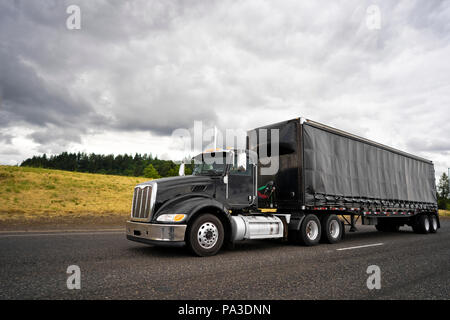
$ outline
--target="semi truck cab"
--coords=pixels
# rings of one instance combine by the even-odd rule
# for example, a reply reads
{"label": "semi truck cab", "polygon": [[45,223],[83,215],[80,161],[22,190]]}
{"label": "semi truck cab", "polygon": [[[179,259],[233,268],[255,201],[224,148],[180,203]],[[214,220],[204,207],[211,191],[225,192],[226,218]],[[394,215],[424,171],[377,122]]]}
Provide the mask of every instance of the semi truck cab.
{"label": "semi truck cab", "polygon": [[181,164],[180,176],[160,179],[143,183],[135,187],[131,212],[131,217],[126,226],[127,236],[129,240],[151,244],[173,246],[182,246],[187,245],[194,253],[202,256],[215,254],[224,243],[232,244],[239,239],[283,238],[283,223],[282,219],[272,214],[258,210],[257,161],[249,150],[216,150],[202,153],[193,158],[194,162],[193,175],[185,176]]}

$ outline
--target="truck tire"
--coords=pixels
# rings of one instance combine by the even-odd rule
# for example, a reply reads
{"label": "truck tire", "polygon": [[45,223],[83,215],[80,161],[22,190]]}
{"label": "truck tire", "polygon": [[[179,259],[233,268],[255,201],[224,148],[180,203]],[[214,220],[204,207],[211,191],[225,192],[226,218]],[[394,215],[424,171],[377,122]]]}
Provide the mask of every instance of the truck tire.
{"label": "truck tire", "polygon": [[195,219],[188,227],[186,238],[187,245],[191,252],[198,256],[211,256],[216,254],[222,246],[224,239],[224,228],[219,218],[211,214],[202,214]]}
{"label": "truck tire", "polygon": [[376,226],[375,226],[378,231],[383,232],[398,232],[400,227],[400,226],[389,221],[387,221],[379,220],[379,221]]}
{"label": "truck tire", "polygon": [[423,215],[419,215],[416,220],[413,224],[412,227],[414,232],[416,233],[425,234],[429,232],[430,232],[430,221],[428,217],[429,216]]}
{"label": "truck tire", "polygon": [[326,215],[322,220],[322,234],[321,239],[322,241],[327,243],[332,244],[339,242],[341,240],[343,232],[342,228],[342,224],[340,220],[336,215],[332,214],[333,215]]}
{"label": "truck tire", "polygon": [[438,228],[438,221],[436,215],[431,215],[429,218],[430,224],[430,228],[429,232],[432,233],[436,233]]}
{"label": "truck tire", "polygon": [[312,246],[318,244],[321,238],[321,227],[320,220],[314,214],[309,214],[303,220],[299,230],[298,239],[301,244],[307,246]]}

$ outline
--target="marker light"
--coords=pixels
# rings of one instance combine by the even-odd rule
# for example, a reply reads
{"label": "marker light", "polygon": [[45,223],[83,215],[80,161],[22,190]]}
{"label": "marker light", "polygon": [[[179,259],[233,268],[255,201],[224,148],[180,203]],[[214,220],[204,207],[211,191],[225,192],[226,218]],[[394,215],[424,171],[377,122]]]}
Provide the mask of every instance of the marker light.
{"label": "marker light", "polygon": [[184,220],[186,216],[185,214],[163,214],[157,218],[157,221],[162,222],[180,222]]}
{"label": "marker light", "polygon": [[184,214],[179,214],[175,215],[175,216],[173,220],[176,222],[179,222],[183,220],[184,220],[185,216]]}

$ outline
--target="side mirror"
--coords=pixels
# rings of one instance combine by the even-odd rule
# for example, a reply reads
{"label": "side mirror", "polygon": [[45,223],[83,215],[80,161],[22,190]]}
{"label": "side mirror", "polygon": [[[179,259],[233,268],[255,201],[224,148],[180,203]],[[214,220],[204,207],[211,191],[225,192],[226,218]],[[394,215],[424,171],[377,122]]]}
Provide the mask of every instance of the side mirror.
{"label": "side mirror", "polygon": [[241,152],[237,153],[237,159],[236,164],[238,171],[240,171],[242,172],[247,170],[247,156],[245,152]]}
{"label": "side mirror", "polygon": [[179,176],[185,176],[185,163],[181,163],[179,169]]}

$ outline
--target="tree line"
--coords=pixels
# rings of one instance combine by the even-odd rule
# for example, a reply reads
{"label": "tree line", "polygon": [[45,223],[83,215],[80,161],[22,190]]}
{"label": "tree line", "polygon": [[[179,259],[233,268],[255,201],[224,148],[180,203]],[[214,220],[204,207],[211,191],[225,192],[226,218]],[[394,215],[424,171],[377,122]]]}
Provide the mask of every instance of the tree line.
{"label": "tree line", "polygon": [[[126,154],[122,155],[108,155],[80,153],[74,153],[62,152],[61,154],[48,156],[44,154],[40,156],[34,156],[23,161],[20,166],[43,168],[82,172],[129,176],[138,176],[156,179],[163,177],[178,176],[179,165],[169,160],[162,160],[152,156],[152,154],[143,154],[136,153],[135,156]],[[186,167],[186,174],[192,174],[192,167],[189,163]]]}
{"label": "tree line", "polygon": [[444,172],[440,178],[437,188],[437,192],[438,204],[439,209],[450,210],[450,201],[449,196],[450,198],[449,182],[449,178],[447,174],[445,173]]}

